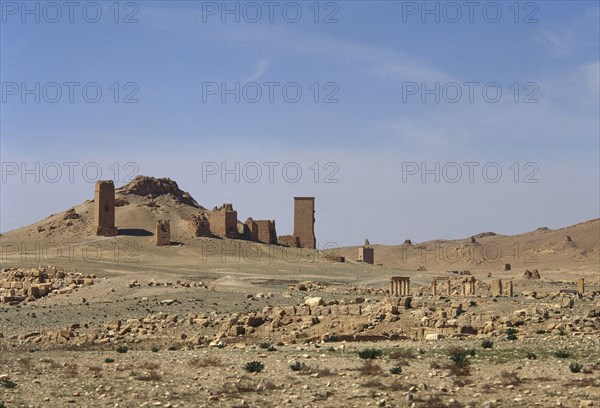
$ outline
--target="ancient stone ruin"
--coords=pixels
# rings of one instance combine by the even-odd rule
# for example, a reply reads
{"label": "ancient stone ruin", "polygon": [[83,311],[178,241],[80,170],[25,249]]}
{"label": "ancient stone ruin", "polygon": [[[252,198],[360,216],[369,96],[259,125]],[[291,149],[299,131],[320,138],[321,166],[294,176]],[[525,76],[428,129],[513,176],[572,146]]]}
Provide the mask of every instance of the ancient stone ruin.
{"label": "ancient stone ruin", "polygon": [[408,296],[410,293],[410,277],[390,277],[390,296]]}
{"label": "ancient stone ruin", "polygon": [[585,294],[585,283],[584,278],[579,278],[578,281],[578,293],[582,295]]}
{"label": "ancient stone ruin", "polygon": [[209,220],[205,212],[200,212],[202,213],[190,215],[188,219],[188,223],[191,230],[195,237],[210,237],[212,236],[210,224]]}
{"label": "ancient stone ruin", "polygon": [[357,260],[360,262],[364,262],[370,264],[374,264],[374,249],[375,248],[362,246],[358,248],[358,256]]}
{"label": "ancient stone ruin", "polygon": [[256,242],[266,243],[267,244],[277,244],[278,242],[274,220],[253,220],[252,218],[248,218],[244,226],[244,235],[246,239]]}
{"label": "ancient stone ruin", "polygon": [[533,280],[539,279],[541,278],[538,270],[536,269],[535,269],[532,271],[526,270],[524,273],[523,278],[528,279],[535,279]]}
{"label": "ancient stone ruin", "polygon": [[300,241],[300,247],[307,248],[316,249],[316,239],[314,229],[315,217],[314,219],[315,207],[314,205],[315,197],[294,197],[294,231],[293,235],[298,237]]}
{"label": "ancient stone ruin", "polygon": [[96,235],[112,237],[117,235],[118,233],[115,223],[115,188],[112,180],[105,180],[103,181],[97,181],[95,188],[94,213],[94,218],[96,231]]}
{"label": "ancient stone ruin", "polygon": [[513,280],[508,280],[504,285],[501,279],[493,279],[491,285],[491,295],[495,297],[507,296],[508,297],[513,297]]}
{"label": "ancient stone ruin", "polygon": [[60,294],[69,293],[74,289],[80,286],[87,285],[93,285],[93,276],[59,270],[54,267],[39,267],[30,269],[25,268],[11,269],[2,269],[0,272],[0,303],[7,303],[13,305],[17,304],[23,301],[33,301],[52,293]]}
{"label": "ancient stone ruin", "polygon": [[229,203],[225,203],[220,207],[215,207],[210,216],[210,229],[213,234],[222,238],[229,238],[234,239],[238,238],[239,234],[237,226],[237,211],[233,210],[233,205]]}
{"label": "ancient stone ruin", "polygon": [[158,221],[156,227],[156,246],[168,246],[171,244],[170,235],[170,221],[162,219]]}
{"label": "ancient stone ruin", "polygon": [[431,285],[432,295],[435,296],[438,294],[437,290],[437,286],[438,282],[445,282],[447,286],[447,296],[451,296],[451,285],[450,278],[448,277],[433,277]]}
{"label": "ancient stone ruin", "polygon": [[463,287],[462,285],[463,291],[463,295],[466,296],[471,295],[475,295],[475,287],[476,281],[475,277],[467,277],[463,282]]}
{"label": "ancient stone ruin", "polygon": [[277,238],[279,246],[280,245],[292,248],[299,248],[300,246],[300,241],[299,237],[292,235],[285,235],[283,236],[278,236]]}

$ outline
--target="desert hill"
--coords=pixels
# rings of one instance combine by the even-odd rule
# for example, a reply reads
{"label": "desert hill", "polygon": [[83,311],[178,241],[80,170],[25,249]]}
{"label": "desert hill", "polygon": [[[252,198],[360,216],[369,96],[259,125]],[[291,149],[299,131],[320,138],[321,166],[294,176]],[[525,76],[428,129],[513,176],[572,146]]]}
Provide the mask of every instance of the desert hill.
{"label": "desert hill", "polygon": [[[512,269],[522,270],[529,269],[543,269],[551,271],[564,269],[600,271],[600,219],[595,219],[567,227],[554,230],[543,227],[530,232],[516,235],[502,235],[490,232],[481,233],[468,238],[456,240],[435,240],[419,243],[409,243],[408,241],[401,245],[371,245],[375,250],[375,262],[387,267],[411,270],[423,269],[430,270],[474,270],[504,271],[505,264],[509,263]],[[350,260],[356,259],[358,246],[339,248],[338,253]]]}

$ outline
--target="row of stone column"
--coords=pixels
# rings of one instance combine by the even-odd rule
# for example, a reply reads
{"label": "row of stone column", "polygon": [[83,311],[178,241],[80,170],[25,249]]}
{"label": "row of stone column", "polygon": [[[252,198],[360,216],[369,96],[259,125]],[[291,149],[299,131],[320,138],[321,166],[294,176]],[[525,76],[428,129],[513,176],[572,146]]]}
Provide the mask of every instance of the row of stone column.
{"label": "row of stone column", "polygon": [[405,296],[409,295],[410,289],[410,278],[406,277],[390,277],[390,296]]}

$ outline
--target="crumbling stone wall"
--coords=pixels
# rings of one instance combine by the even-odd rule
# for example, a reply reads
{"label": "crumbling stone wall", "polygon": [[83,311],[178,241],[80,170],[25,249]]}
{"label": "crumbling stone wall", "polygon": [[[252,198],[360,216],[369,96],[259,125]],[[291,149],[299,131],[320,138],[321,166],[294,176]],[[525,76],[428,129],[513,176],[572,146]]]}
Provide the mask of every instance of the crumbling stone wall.
{"label": "crumbling stone wall", "polygon": [[93,285],[93,276],[79,273],[66,272],[53,267],[41,267],[29,269],[25,268],[11,269],[4,269],[0,270],[0,303],[6,303],[15,305],[23,301],[32,301],[45,296],[52,292],[59,294],[69,293],[74,289],[80,286],[87,285]]}
{"label": "crumbling stone wall", "polygon": [[112,180],[101,180],[96,182],[95,189],[94,212],[94,223],[96,231],[96,235],[103,236],[116,236],[118,233],[115,223],[115,188]]}
{"label": "crumbling stone wall", "polygon": [[250,217],[246,220],[246,222],[244,226],[244,238],[251,241],[258,242],[259,238],[258,233],[258,226],[254,220]]}
{"label": "crumbling stone wall", "polygon": [[257,241],[260,242],[270,244],[277,244],[277,236],[275,226],[275,220],[258,220],[253,222],[256,224],[257,230]]}
{"label": "crumbling stone wall", "polygon": [[189,217],[188,222],[194,236],[199,237],[212,237],[210,223],[208,218],[204,212],[199,213],[201,214],[194,214]]}
{"label": "crumbling stone wall", "polygon": [[364,246],[358,248],[358,261],[364,262],[370,264],[374,264],[374,248],[370,247],[364,247]]}
{"label": "crumbling stone wall", "polygon": [[309,248],[316,249],[316,239],[314,229],[315,218],[314,217],[315,210],[314,203],[315,197],[294,197],[294,231],[293,235],[298,237],[300,241],[300,247],[305,248]]}
{"label": "crumbling stone wall", "polygon": [[220,207],[215,207],[210,216],[210,226],[212,234],[224,238],[226,237],[234,239],[239,237],[239,234],[237,226],[237,211],[233,210],[233,205],[229,203],[225,203]]}
{"label": "crumbling stone wall", "polygon": [[170,235],[170,220],[158,220],[156,227],[156,246],[168,246],[171,244]]}
{"label": "crumbling stone wall", "polygon": [[285,236],[281,236],[277,237],[278,244],[284,246],[290,247],[292,248],[296,248],[300,247],[300,241],[299,237],[292,235],[283,235]]}

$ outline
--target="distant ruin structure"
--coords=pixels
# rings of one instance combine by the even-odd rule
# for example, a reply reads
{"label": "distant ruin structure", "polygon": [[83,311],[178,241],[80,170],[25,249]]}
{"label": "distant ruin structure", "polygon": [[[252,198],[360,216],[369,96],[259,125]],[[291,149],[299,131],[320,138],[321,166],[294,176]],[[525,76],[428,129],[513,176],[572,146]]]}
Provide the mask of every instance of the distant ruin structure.
{"label": "distant ruin structure", "polygon": [[584,278],[579,278],[578,281],[578,289],[577,289],[579,294],[585,294],[585,282]]}
{"label": "distant ruin structure", "polygon": [[390,277],[390,296],[408,296],[410,292],[410,277]]}
{"label": "distant ruin structure", "polygon": [[210,229],[212,234],[224,238],[228,238],[235,239],[239,237],[239,234],[237,226],[237,211],[233,210],[233,205],[229,203],[225,203],[220,207],[215,207],[210,216]]}
{"label": "distant ruin structure", "polygon": [[156,227],[156,246],[171,246],[170,231],[170,221],[162,219],[158,221]]}
{"label": "distant ruin structure", "polygon": [[300,241],[300,248],[307,248],[316,249],[316,239],[314,230],[315,216],[314,218],[315,210],[315,197],[294,197],[294,231],[293,235],[298,237]]}
{"label": "distant ruin structure", "polygon": [[356,259],[360,262],[364,262],[370,264],[374,264],[374,248],[372,247],[368,247],[364,246],[358,248],[358,259]]}
{"label": "distant ruin structure", "polygon": [[433,277],[431,285],[432,293],[434,297],[438,294],[437,289],[438,282],[445,282],[447,286],[447,296],[451,296],[451,285],[450,278],[448,277]]}
{"label": "distant ruin structure", "polygon": [[292,248],[299,248],[300,246],[300,241],[299,237],[292,235],[285,235],[283,236],[278,236],[277,238],[278,244],[284,246]]}
{"label": "distant ruin structure", "polygon": [[211,237],[212,235],[210,227],[210,222],[208,218],[204,212],[199,213],[201,214],[194,214],[189,216],[188,220],[189,226],[191,230],[195,237]]}
{"label": "distant ruin structure", "polygon": [[110,237],[118,235],[118,231],[115,225],[115,188],[112,180],[98,180],[95,185],[94,214],[94,223],[96,230],[96,235]]}
{"label": "distant ruin structure", "polygon": [[491,292],[492,296],[502,296],[503,292],[502,280],[500,279],[493,279],[491,285]]}
{"label": "distant ruin structure", "polygon": [[476,281],[475,277],[467,277],[463,282],[463,295],[466,296],[471,295],[475,295],[475,287]]}
{"label": "distant ruin structure", "polygon": [[505,296],[509,297],[513,297],[513,282],[514,281],[510,280],[505,283],[503,291]]}
{"label": "distant ruin structure", "polygon": [[250,241],[261,242],[264,244],[277,244],[277,233],[275,229],[275,220],[253,220],[252,218],[248,218],[246,222],[247,229],[250,234]]}

